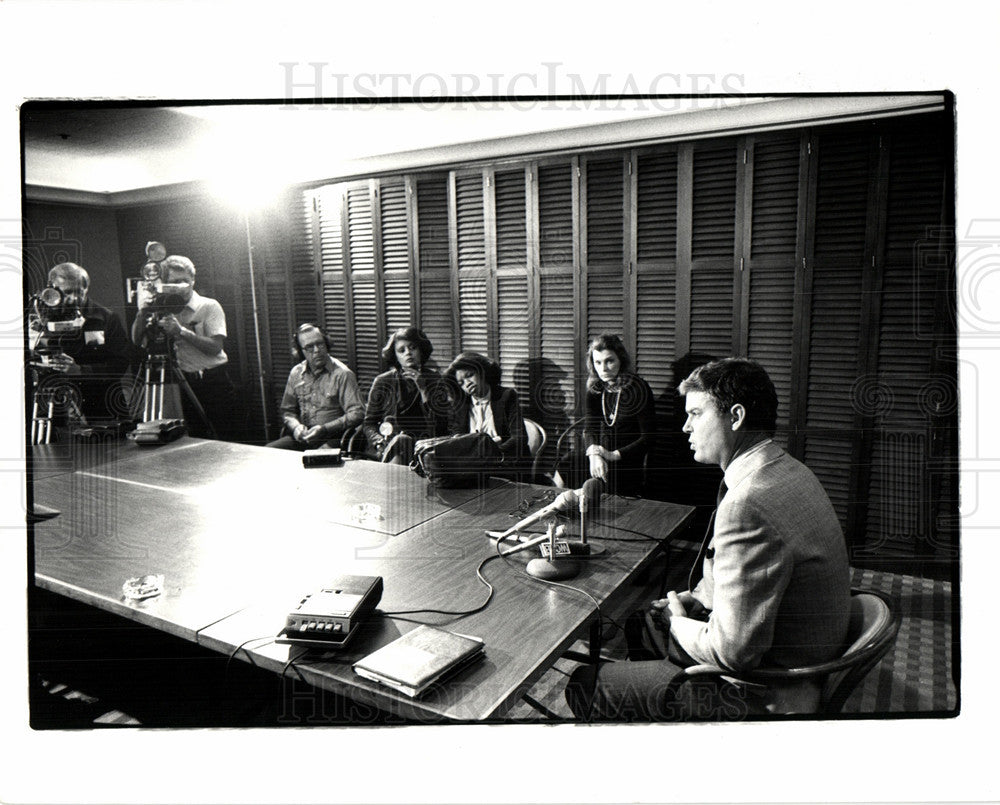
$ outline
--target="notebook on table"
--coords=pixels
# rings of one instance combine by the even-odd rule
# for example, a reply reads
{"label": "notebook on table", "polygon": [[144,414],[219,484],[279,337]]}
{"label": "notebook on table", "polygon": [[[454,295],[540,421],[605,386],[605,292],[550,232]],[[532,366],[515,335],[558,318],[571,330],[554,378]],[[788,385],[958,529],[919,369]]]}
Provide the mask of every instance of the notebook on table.
{"label": "notebook on table", "polygon": [[410,697],[418,697],[434,684],[484,656],[485,644],[480,638],[464,635],[425,625],[421,625],[354,664],[353,669],[358,675],[399,691]]}

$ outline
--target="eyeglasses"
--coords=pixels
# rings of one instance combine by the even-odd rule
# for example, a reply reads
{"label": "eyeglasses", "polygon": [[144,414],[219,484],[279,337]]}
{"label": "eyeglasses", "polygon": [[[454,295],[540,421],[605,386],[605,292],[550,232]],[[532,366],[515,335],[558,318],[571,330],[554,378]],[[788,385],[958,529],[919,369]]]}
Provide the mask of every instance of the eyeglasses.
{"label": "eyeglasses", "polygon": [[321,341],[313,343],[300,346],[304,352],[308,352],[317,351],[324,347],[325,343]]}

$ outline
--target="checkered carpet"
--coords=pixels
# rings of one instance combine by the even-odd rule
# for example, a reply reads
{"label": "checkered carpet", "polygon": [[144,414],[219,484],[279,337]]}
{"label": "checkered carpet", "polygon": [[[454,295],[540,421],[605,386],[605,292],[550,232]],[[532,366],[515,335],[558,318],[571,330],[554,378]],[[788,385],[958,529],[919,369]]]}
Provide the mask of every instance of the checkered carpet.
{"label": "checkered carpet", "polygon": [[[894,713],[945,714],[956,711],[957,698],[952,669],[953,644],[951,586],[949,582],[855,568],[852,573],[852,587],[885,592],[897,601],[903,617],[895,645],[883,659],[861,682],[844,705],[842,713],[874,715]],[[577,665],[572,661],[560,660],[529,690],[529,695],[560,718],[572,719],[563,694],[567,677]],[[660,579],[655,578],[636,585],[627,603],[608,616],[618,622],[630,611],[659,596]],[[680,589],[696,548],[689,542],[677,542],[671,566],[684,570],[667,574],[666,589]],[[620,632],[605,631],[604,654],[617,659],[624,658],[624,641]],[[509,718],[519,721],[541,721],[547,718],[523,701],[511,710]],[[586,653],[586,646],[581,640],[572,648]]]}

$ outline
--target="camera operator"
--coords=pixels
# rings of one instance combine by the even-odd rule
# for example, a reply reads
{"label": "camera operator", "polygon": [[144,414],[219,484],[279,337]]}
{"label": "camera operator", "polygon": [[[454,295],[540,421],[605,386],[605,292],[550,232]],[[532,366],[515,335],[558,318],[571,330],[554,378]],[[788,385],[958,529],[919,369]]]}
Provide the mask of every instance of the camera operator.
{"label": "camera operator", "polygon": [[[55,376],[63,376],[78,390],[80,411],[90,424],[116,419],[116,414],[109,402],[115,397],[111,386],[120,382],[128,367],[133,351],[120,316],[88,298],[90,279],[87,271],[77,264],[66,262],[53,266],[48,275],[49,288],[56,290],[38,307],[43,316],[33,323],[38,341],[33,347],[38,366],[52,374],[40,380],[43,385],[51,384]],[[69,326],[50,331],[45,320],[61,321]]]}
{"label": "camera operator", "polygon": [[230,438],[233,408],[239,402],[227,371],[228,358],[222,345],[227,334],[225,314],[217,300],[202,296],[194,290],[196,270],[192,261],[184,256],[170,255],[161,262],[162,282],[174,289],[177,302],[176,312],[162,312],[150,309],[155,299],[141,294],[137,300],[139,311],[132,327],[132,340],[140,346],[148,347],[150,340],[158,334],[164,335],[173,348],[178,371],[182,371],[209,422],[204,422],[194,403],[184,393],[180,396],[189,433],[196,436]]}

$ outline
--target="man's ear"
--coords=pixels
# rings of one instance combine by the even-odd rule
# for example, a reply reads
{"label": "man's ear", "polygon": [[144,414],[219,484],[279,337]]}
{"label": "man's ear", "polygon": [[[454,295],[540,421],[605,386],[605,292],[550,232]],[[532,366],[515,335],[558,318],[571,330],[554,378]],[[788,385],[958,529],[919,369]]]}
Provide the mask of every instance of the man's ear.
{"label": "man's ear", "polygon": [[746,409],[742,404],[736,403],[730,408],[731,429],[735,432],[740,430],[746,419]]}

